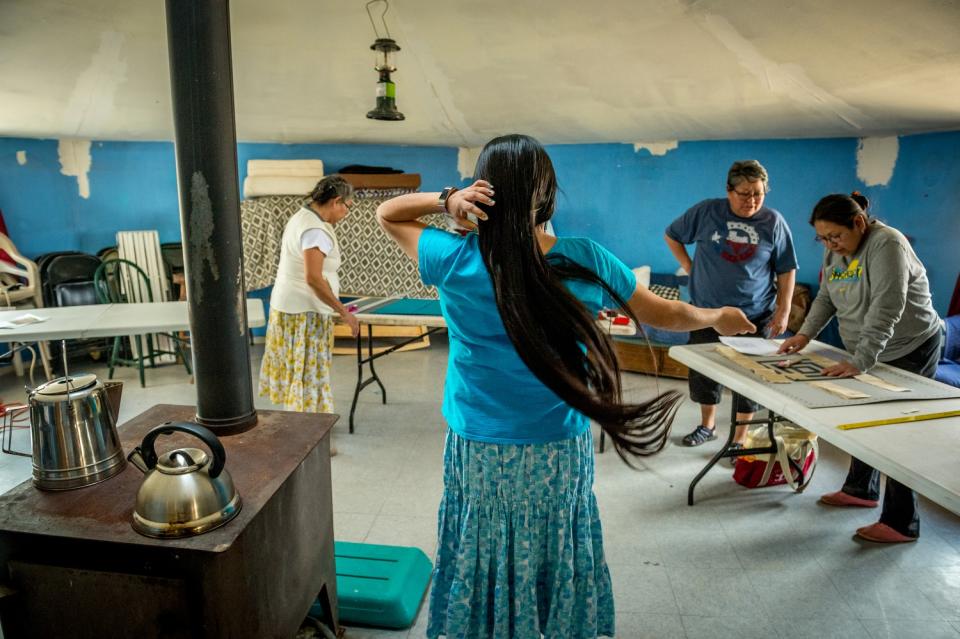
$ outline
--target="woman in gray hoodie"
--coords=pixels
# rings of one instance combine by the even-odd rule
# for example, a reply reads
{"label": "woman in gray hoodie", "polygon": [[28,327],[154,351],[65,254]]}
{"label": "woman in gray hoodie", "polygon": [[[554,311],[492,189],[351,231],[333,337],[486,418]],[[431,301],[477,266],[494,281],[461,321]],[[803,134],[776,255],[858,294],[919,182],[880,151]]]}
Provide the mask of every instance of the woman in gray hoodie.
{"label": "woman in gray hoodie", "polygon": [[[850,195],[836,194],[826,196],[817,203],[809,220],[825,248],[820,290],[800,331],[782,343],[780,353],[798,352],[817,336],[831,318],[836,315],[842,342],[852,358],[823,370],[826,375],[848,377],[867,372],[879,361],[929,378],[934,377],[941,345],[940,320],[933,307],[925,269],[902,233],[867,216],[868,200],[857,191]],[[919,517],[916,494],[911,490],[888,476],[880,521],[857,530],[857,536],[871,541],[890,543],[914,541],[919,535]],[[879,498],[879,471],[854,458],[842,490],[821,496],[821,503],[841,507],[877,507]]]}

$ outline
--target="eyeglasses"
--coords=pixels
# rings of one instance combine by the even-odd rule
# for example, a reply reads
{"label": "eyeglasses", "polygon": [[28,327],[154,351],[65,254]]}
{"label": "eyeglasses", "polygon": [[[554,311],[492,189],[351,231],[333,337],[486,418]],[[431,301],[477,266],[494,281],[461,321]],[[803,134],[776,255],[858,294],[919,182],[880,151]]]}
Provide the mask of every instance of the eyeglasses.
{"label": "eyeglasses", "polygon": [[739,198],[743,200],[756,199],[761,199],[765,196],[765,192],[761,191],[749,192],[744,192],[738,191],[734,189],[733,191]]}
{"label": "eyeglasses", "polygon": [[818,235],[815,236],[815,241],[825,244],[835,244],[839,242],[842,237],[846,234],[843,230],[842,232],[831,233],[824,236]]}

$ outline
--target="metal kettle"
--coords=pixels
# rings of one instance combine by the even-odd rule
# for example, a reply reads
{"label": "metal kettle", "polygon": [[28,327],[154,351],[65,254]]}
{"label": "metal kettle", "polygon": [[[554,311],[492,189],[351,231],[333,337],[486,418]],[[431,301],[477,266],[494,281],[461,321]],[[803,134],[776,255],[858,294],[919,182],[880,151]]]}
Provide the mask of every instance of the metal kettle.
{"label": "metal kettle", "polygon": [[105,385],[92,374],[67,375],[51,380],[33,389],[27,388],[32,438],[33,482],[39,488],[47,490],[64,490],[84,487],[106,480],[122,471],[126,463],[116,427],[117,411],[110,400]]}
{"label": "metal kettle", "polygon": [[[240,512],[242,501],[225,466],[226,456],[224,448],[215,434],[201,425],[187,422],[167,422],[151,429],[144,438],[141,444],[128,455],[128,459],[146,475],[137,495],[132,527],[143,535],[160,538],[176,538],[201,534],[224,525]],[[180,448],[157,455],[154,445],[157,438],[177,431],[195,435],[209,448],[212,457],[199,448]]]}

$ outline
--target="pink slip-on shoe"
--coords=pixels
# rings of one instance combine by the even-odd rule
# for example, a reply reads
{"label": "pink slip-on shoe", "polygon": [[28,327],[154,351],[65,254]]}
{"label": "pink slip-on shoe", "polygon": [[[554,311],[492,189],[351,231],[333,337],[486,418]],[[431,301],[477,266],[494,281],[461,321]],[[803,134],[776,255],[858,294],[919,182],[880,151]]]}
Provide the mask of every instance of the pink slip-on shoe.
{"label": "pink slip-on shoe", "polygon": [[874,508],[878,506],[878,501],[859,498],[840,491],[831,493],[827,494],[821,496],[819,501],[824,504],[839,507],[853,507]]}
{"label": "pink slip-on shoe", "polygon": [[915,542],[917,538],[904,535],[900,533],[884,523],[879,522],[857,529],[856,535],[863,539],[873,542],[880,543],[896,543]]}

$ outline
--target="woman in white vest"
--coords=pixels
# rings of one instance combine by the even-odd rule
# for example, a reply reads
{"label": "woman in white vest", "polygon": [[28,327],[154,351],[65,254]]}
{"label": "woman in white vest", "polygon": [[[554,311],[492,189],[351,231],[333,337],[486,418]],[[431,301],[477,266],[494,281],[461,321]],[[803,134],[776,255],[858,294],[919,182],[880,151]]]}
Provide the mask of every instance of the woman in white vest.
{"label": "woman in white vest", "polygon": [[282,238],[279,266],[271,297],[265,349],[259,377],[259,394],[291,411],[332,413],[334,409],[330,378],[330,371],[334,338],[335,312],[350,328],[355,337],[359,331],[359,322],[340,301],[338,272],[341,256],[334,226],[348,215],[353,199],[353,188],[341,175],[331,175],[318,182],[305,205],[287,222]]}

